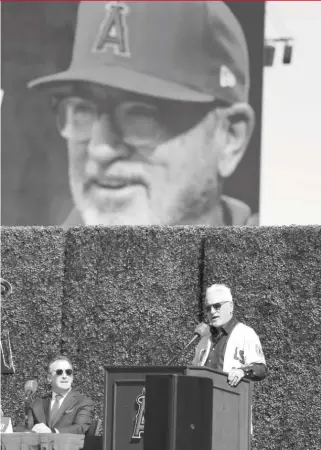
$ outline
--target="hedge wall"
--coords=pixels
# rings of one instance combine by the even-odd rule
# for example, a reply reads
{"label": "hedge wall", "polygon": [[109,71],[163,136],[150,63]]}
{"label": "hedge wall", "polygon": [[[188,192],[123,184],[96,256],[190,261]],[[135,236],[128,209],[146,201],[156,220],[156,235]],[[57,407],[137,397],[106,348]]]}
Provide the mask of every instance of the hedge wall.
{"label": "hedge wall", "polygon": [[23,406],[24,394],[24,384],[28,379],[32,379],[34,375],[39,374],[39,388],[38,393],[43,394],[46,390],[45,372],[46,362],[55,354],[60,351],[62,302],[63,294],[64,264],[65,234],[62,229],[44,228],[2,228],[1,237],[1,276],[10,282],[14,288],[12,294],[1,302],[2,328],[8,328],[10,332],[10,340],[13,352],[14,364],[16,371],[14,375],[3,375],[1,379],[1,397],[3,411],[13,418],[14,423],[23,420],[24,414]]}
{"label": "hedge wall", "polygon": [[204,282],[207,286],[218,280],[232,287],[238,317],[256,330],[260,337],[269,369],[269,376],[264,382],[255,384],[253,405],[254,409],[254,449],[274,449],[310,449],[321,449],[321,374],[321,326],[321,227],[299,227],[265,228],[252,227],[246,229],[238,228],[231,230],[227,228],[216,229],[205,238],[205,259]]}
{"label": "hedge wall", "polygon": [[197,320],[199,296],[199,267],[201,263],[199,234],[183,229],[173,233],[171,229],[157,230],[153,228],[117,228],[113,229],[85,228],[80,227],[68,231],[66,243],[66,267],[65,276],[62,337],[64,350],[69,353],[76,364],[79,384],[89,389],[98,406],[98,413],[102,415],[104,365],[160,365],[165,364],[172,352],[179,349],[181,344],[189,338]]}
{"label": "hedge wall", "polygon": [[[269,369],[268,379],[255,385],[254,404],[254,450],[304,449],[317,450],[321,449],[321,401],[320,396],[321,340],[320,336],[321,258],[321,227],[237,228],[176,227],[124,228],[77,227],[64,231],[59,228],[20,228],[4,229],[2,233],[2,276],[12,282],[15,290],[5,303],[16,363],[16,374],[5,376],[3,409],[16,419],[19,415],[24,381],[28,378],[34,364],[42,375],[48,355],[57,350],[70,354],[75,364],[77,385],[95,399],[97,415],[102,416],[103,382],[103,365],[164,364],[189,339],[198,320],[202,318],[201,304],[205,287],[215,282],[228,283],[232,288],[238,318],[253,327],[261,338]],[[192,357],[192,351],[181,358],[180,363],[188,363]]]}

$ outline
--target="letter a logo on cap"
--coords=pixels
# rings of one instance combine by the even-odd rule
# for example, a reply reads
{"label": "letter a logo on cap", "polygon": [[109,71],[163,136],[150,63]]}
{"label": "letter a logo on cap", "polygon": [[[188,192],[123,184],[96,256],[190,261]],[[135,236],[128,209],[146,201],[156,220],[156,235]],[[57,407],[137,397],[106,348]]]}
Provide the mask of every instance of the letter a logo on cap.
{"label": "letter a logo on cap", "polygon": [[106,14],[99,28],[99,30],[93,46],[93,52],[107,52],[110,47],[116,55],[131,57],[128,42],[128,29],[126,21],[126,16],[128,13],[129,9],[127,5],[121,2],[110,2],[105,5]]}

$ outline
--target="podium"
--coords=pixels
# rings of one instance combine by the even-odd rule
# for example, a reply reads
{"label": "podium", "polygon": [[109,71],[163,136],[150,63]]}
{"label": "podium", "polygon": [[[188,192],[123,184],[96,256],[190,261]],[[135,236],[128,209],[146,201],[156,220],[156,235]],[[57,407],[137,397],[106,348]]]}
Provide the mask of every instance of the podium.
{"label": "podium", "polygon": [[[144,450],[145,407],[146,379],[150,380],[152,375],[160,376],[173,375],[188,377],[209,378],[211,389],[210,394],[212,398],[212,431],[212,450],[250,450],[251,421],[251,407],[253,383],[245,378],[241,381],[237,387],[231,387],[227,381],[227,374],[222,372],[205,367],[193,366],[181,366],[159,367],[155,366],[127,367],[109,367],[105,367],[104,404],[104,425],[103,450]],[[202,450],[200,447],[194,450]]]}

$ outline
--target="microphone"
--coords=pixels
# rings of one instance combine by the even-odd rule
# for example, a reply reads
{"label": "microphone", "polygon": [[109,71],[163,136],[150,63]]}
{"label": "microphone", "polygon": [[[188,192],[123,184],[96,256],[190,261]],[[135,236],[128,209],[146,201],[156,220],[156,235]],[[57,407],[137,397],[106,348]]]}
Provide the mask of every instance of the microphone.
{"label": "microphone", "polygon": [[202,337],[208,333],[209,329],[209,325],[203,322],[199,324],[198,324],[195,329],[194,331],[194,335],[193,337],[184,348],[169,361],[166,365],[168,365],[172,364],[174,360],[181,356],[184,351],[188,348],[189,348],[192,343],[197,339]]}
{"label": "microphone", "polygon": [[25,384],[24,388],[25,392],[25,399],[28,400],[33,393],[35,393],[38,387],[38,384],[36,380],[28,380]]}
{"label": "microphone", "polygon": [[25,384],[24,386],[25,396],[24,412],[25,418],[25,429],[28,429],[28,420],[29,404],[30,396],[37,391],[38,383],[36,380],[28,380]]}

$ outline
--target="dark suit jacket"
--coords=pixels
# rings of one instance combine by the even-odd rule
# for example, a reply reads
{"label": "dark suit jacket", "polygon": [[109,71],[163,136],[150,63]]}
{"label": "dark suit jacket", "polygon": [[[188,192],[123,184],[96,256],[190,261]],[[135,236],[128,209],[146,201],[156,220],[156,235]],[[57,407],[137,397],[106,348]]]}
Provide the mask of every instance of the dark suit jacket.
{"label": "dark suit jacket", "polygon": [[[94,413],[94,404],[92,400],[84,395],[77,391],[71,390],[67,395],[59,409],[52,427],[58,430],[59,433],[85,434],[93,421]],[[35,424],[43,423],[49,426],[49,421],[50,405],[52,398],[51,394],[44,397],[35,399],[30,408],[28,414],[28,426],[31,430]]]}

